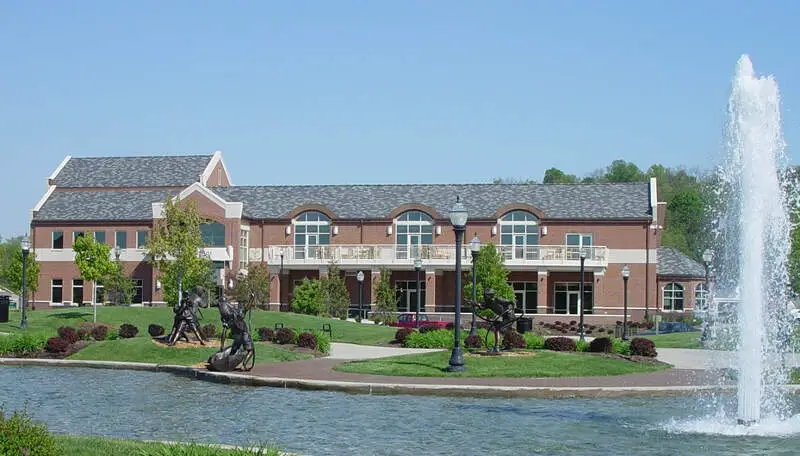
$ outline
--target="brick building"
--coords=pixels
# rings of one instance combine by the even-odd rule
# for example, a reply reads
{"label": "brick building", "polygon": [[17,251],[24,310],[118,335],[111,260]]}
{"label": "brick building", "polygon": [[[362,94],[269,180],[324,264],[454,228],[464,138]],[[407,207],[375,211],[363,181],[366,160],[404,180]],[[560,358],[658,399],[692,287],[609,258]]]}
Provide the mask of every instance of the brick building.
{"label": "brick building", "polygon": [[[675,250],[659,247],[666,206],[657,199],[656,183],[547,184],[233,186],[220,152],[198,156],[66,158],[47,179],[47,190],[31,213],[31,241],[41,269],[39,286],[33,300],[39,307],[74,305],[103,302],[103,288],[80,280],[71,248],[75,237],[86,234],[119,249],[120,258],[136,285],[136,304],[163,305],[158,273],[145,261],[144,246],[155,219],[161,217],[163,201],[172,197],[194,200],[208,222],[202,227],[206,253],[214,262],[219,288],[230,287],[240,271],[253,261],[269,264],[272,308],[288,308],[295,285],[305,277],[314,278],[327,274],[329,263],[334,259],[344,273],[354,306],[358,301],[357,271],[364,272],[363,302],[372,303],[372,285],[386,267],[397,290],[400,312],[416,309],[415,257],[422,259],[421,299],[424,311],[447,319],[454,309],[455,267],[455,237],[447,213],[459,196],[469,212],[465,242],[477,235],[483,244],[491,242],[503,253],[521,309],[544,320],[578,314],[580,255],[584,251],[585,314],[590,321],[609,322],[622,319],[623,291],[622,266],[630,266],[629,310],[634,319],[642,318],[645,310],[691,311],[697,300],[703,301],[703,267]],[[462,265],[469,269],[471,258],[465,246]]]}

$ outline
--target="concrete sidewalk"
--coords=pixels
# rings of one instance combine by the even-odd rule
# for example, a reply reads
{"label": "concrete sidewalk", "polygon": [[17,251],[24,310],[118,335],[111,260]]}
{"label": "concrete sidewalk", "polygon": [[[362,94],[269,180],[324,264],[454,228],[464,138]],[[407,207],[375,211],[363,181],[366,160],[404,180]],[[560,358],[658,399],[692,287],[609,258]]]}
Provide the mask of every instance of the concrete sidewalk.
{"label": "concrete sidewalk", "polygon": [[331,348],[329,356],[323,359],[346,360],[361,360],[382,358],[410,354],[427,353],[432,352],[443,351],[443,349],[423,349],[396,347],[374,346],[359,345],[346,343],[339,343],[335,342],[331,344]]}
{"label": "concrete sidewalk", "polygon": [[[702,370],[731,368],[736,366],[738,353],[731,351],[708,350],[698,349],[656,348],[658,355],[657,360],[673,365],[677,369],[695,369]],[[787,357],[788,364],[792,367],[800,367],[800,354],[789,354]]]}

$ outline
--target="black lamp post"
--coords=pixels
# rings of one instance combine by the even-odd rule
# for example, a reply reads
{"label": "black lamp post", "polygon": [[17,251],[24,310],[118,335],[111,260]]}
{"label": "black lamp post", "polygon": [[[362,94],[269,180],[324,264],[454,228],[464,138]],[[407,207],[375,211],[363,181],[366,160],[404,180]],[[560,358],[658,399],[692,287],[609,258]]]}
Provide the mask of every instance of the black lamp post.
{"label": "black lamp post", "polygon": [[579,316],[580,324],[579,322],[580,340],[585,342],[584,320],[584,277],[585,269],[586,249],[581,247],[580,252],[580,273],[579,296],[578,300],[579,310]]}
{"label": "black lamp post", "polygon": [[628,303],[628,280],[630,276],[630,268],[626,263],[623,267],[621,272],[624,284],[624,298],[623,296],[624,304],[623,325],[622,332],[622,340],[627,340],[627,325]]}
{"label": "black lamp post", "polygon": [[419,329],[420,323],[420,309],[421,305],[420,284],[420,273],[422,265],[422,262],[420,258],[416,258],[414,262],[414,266],[416,273],[416,304],[415,327]]}
{"label": "black lamp post", "polygon": [[470,335],[477,335],[475,305],[477,301],[477,290],[476,283],[477,285],[476,268],[476,261],[478,257],[481,245],[480,244],[480,240],[476,233],[470,242],[470,246],[472,265],[472,299],[473,303],[472,308],[472,315]]}
{"label": "black lamp post", "polygon": [[361,318],[365,318],[362,306],[363,306],[363,289],[364,273],[360,269],[357,273],[356,277],[358,284],[359,291],[358,292],[358,296],[359,302],[358,300],[359,315]]}
{"label": "black lamp post", "polygon": [[450,211],[449,215],[452,226],[455,233],[456,242],[455,285],[455,311],[454,334],[454,345],[449,363],[448,372],[460,372],[464,371],[464,362],[462,350],[460,345],[461,315],[462,287],[461,253],[462,237],[465,231],[468,217],[468,213],[465,207],[460,201],[460,197],[457,197],[457,201]]}
{"label": "black lamp post", "polygon": [[26,311],[27,303],[27,287],[26,280],[27,258],[30,251],[30,242],[27,235],[21,240],[22,258],[22,266],[21,289],[22,317],[20,325],[21,330],[27,328],[27,315]]}

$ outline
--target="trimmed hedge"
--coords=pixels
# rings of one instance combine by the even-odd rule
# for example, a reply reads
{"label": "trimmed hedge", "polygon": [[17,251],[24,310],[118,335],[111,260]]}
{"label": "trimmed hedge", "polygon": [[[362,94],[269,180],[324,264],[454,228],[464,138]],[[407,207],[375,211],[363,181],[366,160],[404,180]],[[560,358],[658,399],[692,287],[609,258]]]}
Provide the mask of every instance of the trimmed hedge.
{"label": "trimmed hedge", "polygon": [[560,351],[564,352],[569,351],[577,351],[576,342],[572,338],[560,336],[555,337],[550,337],[545,340],[544,348],[548,350],[555,351]]}
{"label": "trimmed hedge", "polygon": [[398,329],[395,334],[395,340],[400,343],[404,343],[406,339],[411,333],[415,332],[416,331],[412,328],[403,327]]}
{"label": "trimmed hedge", "polygon": [[592,340],[589,344],[588,351],[594,353],[609,353],[613,352],[613,344],[611,339],[607,337],[599,337]]}
{"label": "trimmed hedge", "polygon": [[159,337],[165,334],[165,328],[160,325],[156,324],[150,324],[148,327],[148,333],[153,337]]}
{"label": "trimmed hedge", "polygon": [[264,327],[260,327],[257,331],[260,341],[269,342],[274,341],[275,337],[275,332],[272,328]]}
{"label": "trimmed hedge", "polygon": [[125,323],[120,326],[118,334],[120,338],[135,338],[138,333],[138,328],[131,324]]}
{"label": "trimmed hedge", "polygon": [[630,345],[630,352],[632,356],[655,357],[657,356],[657,352],[655,346],[655,344],[652,340],[644,338],[637,338],[632,338]]}

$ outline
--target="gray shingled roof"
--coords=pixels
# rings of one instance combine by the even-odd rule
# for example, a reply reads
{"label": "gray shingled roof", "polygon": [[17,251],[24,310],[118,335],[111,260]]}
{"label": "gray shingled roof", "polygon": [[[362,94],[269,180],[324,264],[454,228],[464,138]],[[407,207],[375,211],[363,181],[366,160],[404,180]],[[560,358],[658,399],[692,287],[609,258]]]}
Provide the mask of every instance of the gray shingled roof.
{"label": "gray shingled roof", "polygon": [[84,187],[90,188],[109,187],[185,187],[200,180],[201,175],[209,163],[212,155],[188,155],[184,156],[111,157],[99,157],[71,158],[55,177],[55,184],[59,187],[67,187],[71,188]]}
{"label": "gray shingled roof", "polygon": [[675,248],[667,247],[660,247],[657,251],[657,275],[666,276],[673,276],[699,278],[705,277],[705,267],[700,263],[687,256]]}
{"label": "gray shingled roof", "polygon": [[[529,204],[541,210],[547,219],[640,219],[649,217],[649,185],[645,183],[619,183],[615,184],[567,184],[561,185],[507,184],[415,185],[351,185],[305,186],[220,187],[211,189],[227,201],[244,203],[244,217],[256,219],[277,219],[286,217],[299,206],[310,204],[322,205],[332,210],[337,218],[352,219],[378,219],[388,217],[393,210],[404,204],[415,203],[430,206],[445,217],[459,195],[473,218],[493,218],[497,209],[509,204],[520,203]],[[178,191],[151,190],[130,190],[74,191],[54,192],[36,216],[35,220],[128,220],[151,219],[151,203],[163,201],[169,193],[175,195]]]}
{"label": "gray shingled roof", "polygon": [[509,204],[529,204],[541,210],[547,219],[643,219],[650,217],[650,202],[649,183],[604,183],[600,184],[495,184],[352,185],[219,187],[213,190],[227,201],[244,203],[244,216],[259,219],[271,219],[284,218],[296,208],[308,204],[318,204],[329,208],[337,218],[353,219],[387,218],[392,210],[404,204],[414,203],[428,205],[445,217],[459,194],[471,217],[480,218],[492,218],[497,209]]}
{"label": "gray shingled roof", "polygon": [[165,201],[169,197],[178,194],[180,190],[132,190],[94,190],[56,191],[51,194],[38,213],[34,216],[34,220],[41,221],[93,221],[136,220],[153,220],[152,203]]}

